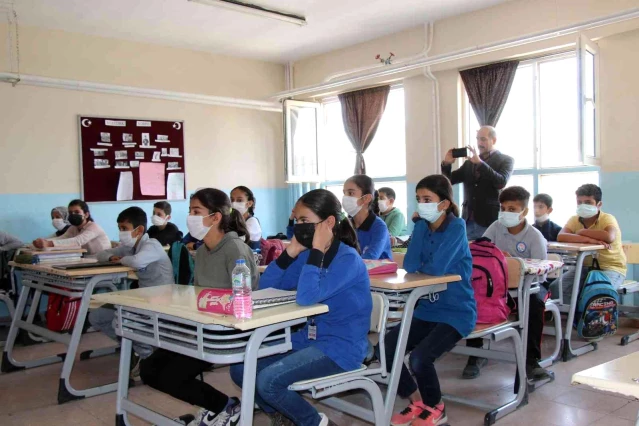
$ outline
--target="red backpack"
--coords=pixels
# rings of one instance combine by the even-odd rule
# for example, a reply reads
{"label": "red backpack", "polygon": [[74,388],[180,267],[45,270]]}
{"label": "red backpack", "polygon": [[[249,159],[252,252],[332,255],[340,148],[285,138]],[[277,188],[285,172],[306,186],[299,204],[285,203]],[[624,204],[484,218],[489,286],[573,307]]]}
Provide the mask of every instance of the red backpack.
{"label": "red backpack", "polygon": [[75,324],[81,302],[81,297],[73,298],[54,293],[49,293],[46,314],[46,324],[48,329],[52,331],[59,332],[67,331],[73,329]]}
{"label": "red backpack", "polygon": [[496,324],[505,321],[510,313],[508,287],[508,269],[506,259],[503,253],[488,239],[480,239],[470,244],[470,250],[472,257],[473,268],[471,280],[477,306],[477,324]]}
{"label": "red backpack", "polygon": [[282,241],[278,239],[261,239],[260,245],[260,249],[262,257],[260,265],[264,266],[268,265],[279,257],[285,249],[284,245]]}

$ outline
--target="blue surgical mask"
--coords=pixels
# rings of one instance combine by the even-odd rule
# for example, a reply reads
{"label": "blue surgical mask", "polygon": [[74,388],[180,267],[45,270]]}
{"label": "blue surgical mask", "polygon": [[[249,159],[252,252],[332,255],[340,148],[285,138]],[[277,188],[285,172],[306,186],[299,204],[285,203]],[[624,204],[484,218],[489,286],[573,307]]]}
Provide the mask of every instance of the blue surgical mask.
{"label": "blue surgical mask", "polygon": [[597,214],[599,210],[597,206],[586,204],[579,204],[576,212],[578,216],[584,219],[588,219],[593,217]]}
{"label": "blue surgical mask", "polygon": [[437,209],[440,203],[436,203],[418,203],[417,208],[419,216],[424,219],[430,223],[432,223],[438,220],[444,212],[443,210],[441,211]]}
{"label": "blue surgical mask", "polygon": [[499,212],[498,219],[499,223],[500,223],[507,228],[517,227],[523,220],[521,213],[515,212],[505,212],[501,211],[503,212]]}

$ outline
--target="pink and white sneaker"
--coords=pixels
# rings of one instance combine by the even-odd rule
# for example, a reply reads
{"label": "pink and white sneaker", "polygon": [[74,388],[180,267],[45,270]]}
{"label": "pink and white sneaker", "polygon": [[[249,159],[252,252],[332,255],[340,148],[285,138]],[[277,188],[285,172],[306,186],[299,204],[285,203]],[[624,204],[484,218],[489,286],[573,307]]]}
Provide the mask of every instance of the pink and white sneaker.
{"label": "pink and white sneaker", "polygon": [[446,415],[444,403],[442,402],[433,407],[424,406],[424,410],[420,413],[414,421],[413,420],[412,426],[435,426],[447,424],[448,420]]}
{"label": "pink and white sneaker", "polygon": [[402,411],[392,416],[391,421],[391,426],[409,426],[427,407],[420,401],[409,404],[409,405]]}

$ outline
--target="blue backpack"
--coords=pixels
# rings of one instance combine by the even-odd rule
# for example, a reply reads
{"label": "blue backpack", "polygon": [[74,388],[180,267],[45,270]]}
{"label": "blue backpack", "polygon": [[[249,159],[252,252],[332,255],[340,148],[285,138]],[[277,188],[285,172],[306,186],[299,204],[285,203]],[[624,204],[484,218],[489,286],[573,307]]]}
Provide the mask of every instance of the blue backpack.
{"label": "blue backpack", "polygon": [[579,295],[575,318],[575,324],[579,336],[587,340],[597,340],[607,336],[615,334],[618,328],[618,311],[619,297],[617,292],[612,285],[610,280],[600,269],[597,260],[593,258],[593,265],[587,276],[584,284]]}
{"label": "blue backpack", "polygon": [[180,241],[176,241],[171,246],[169,250],[168,255],[172,262],[174,279],[176,284],[192,285],[194,280],[194,260],[185,245]]}

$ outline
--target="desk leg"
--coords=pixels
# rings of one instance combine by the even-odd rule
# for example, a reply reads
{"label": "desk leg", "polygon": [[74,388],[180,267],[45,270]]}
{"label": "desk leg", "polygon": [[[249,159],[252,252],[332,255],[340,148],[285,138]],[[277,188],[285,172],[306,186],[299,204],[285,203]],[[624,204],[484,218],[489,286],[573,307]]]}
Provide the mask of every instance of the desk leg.
{"label": "desk leg", "polygon": [[571,338],[578,299],[583,263],[586,256],[592,255],[596,252],[580,252],[577,258],[575,267],[576,267],[569,312],[565,329],[564,338],[562,345],[562,361],[566,362],[575,357],[597,349],[597,344],[593,342],[582,346],[574,350],[571,345]]}
{"label": "desk leg", "polygon": [[24,366],[17,366],[19,365],[13,358],[12,352],[19,329],[18,325],[23,315],[26,304],[31,288],[22,285],[22,290],[19,298],[17,307],[11,323],[10,329],[4,349],[1,367],[1,371],[4,373],[21,370],[25,368]]}
{"label": "desk leg", "polygon": [[132,344],[131,340],[122,337],[121,344],[121,348],[118,379],[117,388],[116,411],[115,426],[124,426],[129,424],[125,411],[122,406],[123,401],[128,398],[129,382],[129,376],[131,356]]}

